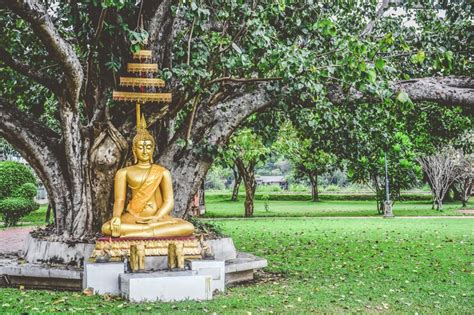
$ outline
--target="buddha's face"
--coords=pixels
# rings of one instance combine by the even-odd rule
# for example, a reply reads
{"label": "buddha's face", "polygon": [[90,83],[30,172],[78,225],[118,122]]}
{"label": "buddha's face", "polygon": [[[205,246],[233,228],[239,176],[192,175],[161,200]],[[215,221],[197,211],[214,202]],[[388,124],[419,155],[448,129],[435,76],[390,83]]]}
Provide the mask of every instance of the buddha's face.
{"label": "buddha's face", "polygon": [[151,160],[153,154],[154,148],[153,142],[149,140],[140,140],[142,141],[138,141],[135,147],[135,154],[139,162],[147,162]]}

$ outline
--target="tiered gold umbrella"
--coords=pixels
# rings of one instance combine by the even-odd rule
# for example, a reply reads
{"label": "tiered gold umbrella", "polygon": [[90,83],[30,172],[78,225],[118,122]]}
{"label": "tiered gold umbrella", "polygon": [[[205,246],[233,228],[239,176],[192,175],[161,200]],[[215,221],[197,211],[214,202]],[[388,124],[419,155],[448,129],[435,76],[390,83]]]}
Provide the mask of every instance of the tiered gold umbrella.
{"label": "tiered gold umbrella", "polygon": [[152,54],[151,50],[141,50],[133,55],[134,63],[128,63],[127,68],[128,73],[137,75],[139,76],[134,76],[120,77],[120,87],[126,87],[139,88],[141,92],[119,91],[113,91],[113,100],[122,101],[136,102],[136,107],[137,129],[139,125],[141,114],[141,104],[148,102],[164,102],[169,103],[172,99],[171,93],[163,93],[145,92],[145,88],[150,87],[165,87],[165,83],[162,79],[143,77],[149,74],[153,74],[158,72],[158,65],[153,63],[146,63],[151,60]]}

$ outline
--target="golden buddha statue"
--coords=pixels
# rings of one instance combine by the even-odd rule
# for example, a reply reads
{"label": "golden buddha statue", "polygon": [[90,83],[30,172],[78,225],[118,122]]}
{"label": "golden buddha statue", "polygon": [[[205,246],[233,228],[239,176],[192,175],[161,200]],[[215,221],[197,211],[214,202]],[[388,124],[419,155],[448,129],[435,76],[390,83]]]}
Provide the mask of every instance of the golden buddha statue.
{"label": "golden buddha statue", "polygon": [[[102,225],[102,234],[114,237],[168,237],[191,236],[194,231],[194,225],[182,219],[174,218],[169,215],[174,206],[174,202],[171,173],[161,165],[153,164],[152,158],[155,146],[154,138],[148,133],[143,115],[138,124],[137,133],[133,140],[132,148],[135,164],[117,171],[114,184],[114,197],[113,218]],[[130,201],[124,211],[127,185],[132,193]]]}

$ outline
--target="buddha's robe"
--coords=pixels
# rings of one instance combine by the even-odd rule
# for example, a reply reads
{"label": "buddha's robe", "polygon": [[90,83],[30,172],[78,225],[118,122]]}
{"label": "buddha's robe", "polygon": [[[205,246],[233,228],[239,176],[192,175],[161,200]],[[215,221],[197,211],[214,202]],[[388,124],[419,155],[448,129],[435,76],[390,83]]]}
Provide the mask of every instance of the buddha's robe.
{"label": "buddha's robe", "polygon": [[155,164],[153,164],[150,169],[148,174],[141,185],[136,188],[131,187],[134,192],[132,197],[127,207],[127,211],[131,214],[138,217],[145,208],[150,200],[155,196],[155,202],[159,209],[162,203],[162,199],[161,192],[157,191],[157,188],[159,191],[159,186],[163,177],[164,168]]}

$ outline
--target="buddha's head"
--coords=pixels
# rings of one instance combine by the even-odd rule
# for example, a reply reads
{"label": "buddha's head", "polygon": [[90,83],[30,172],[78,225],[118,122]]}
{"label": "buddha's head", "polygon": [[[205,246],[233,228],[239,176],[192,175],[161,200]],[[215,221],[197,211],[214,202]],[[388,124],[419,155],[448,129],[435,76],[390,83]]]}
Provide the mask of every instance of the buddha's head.
{"label": "buddha's head", "polygon": [[142,124],[138,127],[137,133],[133,139],[132,144],[132,148],[134,159],[134,163],[141,162],[148,162],[153,163],[153,155],[155,147],[155,141],[152,135],[148,132],[146,128],[146,124],[143,117],[142,119]]}

